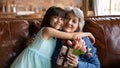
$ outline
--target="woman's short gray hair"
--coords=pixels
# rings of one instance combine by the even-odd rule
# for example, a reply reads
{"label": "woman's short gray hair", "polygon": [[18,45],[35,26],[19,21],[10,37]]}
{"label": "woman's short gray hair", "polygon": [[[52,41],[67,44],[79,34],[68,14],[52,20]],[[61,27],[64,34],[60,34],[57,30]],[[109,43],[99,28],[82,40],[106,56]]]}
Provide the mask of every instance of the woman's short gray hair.
{"label": "woman's short gray hair", "polygon": [[65,10],[67,12],[71,12],[71,11],[79,18],[80,18],[79,26],[79,30],[82,31],[85,23],[84,22],[84,15],[82,10],[76,7],[66,7]]}

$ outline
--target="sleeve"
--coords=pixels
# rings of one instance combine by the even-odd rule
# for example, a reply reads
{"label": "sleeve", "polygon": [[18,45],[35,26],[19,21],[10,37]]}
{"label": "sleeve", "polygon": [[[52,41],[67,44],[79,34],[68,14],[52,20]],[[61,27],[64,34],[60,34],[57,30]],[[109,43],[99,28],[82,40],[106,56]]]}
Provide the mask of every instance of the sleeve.
{"label": "sleeve", "polygon": [[78,68],[100,68],[100,63],[98,57],[94,58],[95,59],[91,62],[90,63],[88,59],[88,61],[84,59],[81,59],[80,55],[78,58],[79,58],[78,63]]}
{"label": "sleeve", "polygon": [[91,48],[91,51],[90,51],[93,55],[90,57],[85,54],[81,55],[78,56],[79,60],[78,61],[78,68],[100,68],[100,62],[96,53],[97,50],[96,49],[92,44],[89,39],[88,37],[83,37],[83,39],[85,42],[87,47]]}

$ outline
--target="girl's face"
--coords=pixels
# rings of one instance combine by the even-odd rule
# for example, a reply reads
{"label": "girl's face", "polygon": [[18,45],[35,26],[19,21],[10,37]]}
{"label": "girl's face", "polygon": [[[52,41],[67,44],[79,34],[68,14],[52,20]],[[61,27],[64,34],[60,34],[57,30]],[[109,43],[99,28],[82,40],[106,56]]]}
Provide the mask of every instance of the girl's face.
{"label": "girl's face", "polygon": [[66,32],[76,32],[74,31],[78,30],[79,24],[79,20],[80,22],[79,18],[73,13],[72,12],[68,13],[66,17],[64,22],[65,22],[63,26],[63,30]]}
{"label": "girl's face", "polygon": [[56,29],[62,29],[63,24],[64,20],[62,17],[58,16],[52,16],[50,19],[50,23],[51,27],[55,28]]}

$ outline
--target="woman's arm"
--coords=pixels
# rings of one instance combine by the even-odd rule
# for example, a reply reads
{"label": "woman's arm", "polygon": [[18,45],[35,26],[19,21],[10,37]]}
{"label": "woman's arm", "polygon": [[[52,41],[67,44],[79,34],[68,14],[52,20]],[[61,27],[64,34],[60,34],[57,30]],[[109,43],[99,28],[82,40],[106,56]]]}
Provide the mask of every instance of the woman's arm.
{"label": "woman's arm", "polygon": [[95,57],[94,59],[90,59],[93,61],[91,62],[85,61],[80,58],[82,57],[79,57],[78,64],[78,68],[100,68],[100,63],[98,57]]}
{"label": "woman's arm", "polygon": [[68,62],[67,60],[68,65],[73,66],[71,67],[84,68],[100,68],[100,63],[98,57],[95,57],[94,60],[95,61],[89,62],[82,60],[79,56],[79,60],[78,57],[72,54],[68,56],[67,58]]}

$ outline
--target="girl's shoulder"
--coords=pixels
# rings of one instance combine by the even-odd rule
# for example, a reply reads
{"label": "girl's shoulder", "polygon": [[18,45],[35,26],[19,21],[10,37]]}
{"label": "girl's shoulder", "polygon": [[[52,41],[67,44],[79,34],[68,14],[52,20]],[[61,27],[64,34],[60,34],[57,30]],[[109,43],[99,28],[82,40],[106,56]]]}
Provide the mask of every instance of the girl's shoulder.
{"label": "girl's shoulder", "polygon": [[50,28],[48,27],[43,27],[39,30],[38,34],[39,32],[40,34],[45,30]]}
{"label": "girl's shoulder", "polygon": [[40,34],[40,37],[44,40],[48,40],[52,38],[54,37],[50,37],[50,33],[52,33],[52,30],[50,30],[55,28],[49,27],[44,27],[42,28],[41,28],[38,34],[39,36]]}
{"label": "girl's shoulder", "polygon": [[43,27],[39,30],[42,31],[47,27]]}
{"label": "girl's shoulder", "polygon": [[46,30],[51,30],[55,28],[50,27],[43,27],[39,30],[41,31]]}
{"label": "girl's shoulder", "polygon": [[43,39],[42,34],[43,30],[47,27],[44,27],[40,29],[36,35],[35,39],[37,37],[38,38],[39,36],[42,40]]}

